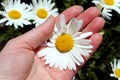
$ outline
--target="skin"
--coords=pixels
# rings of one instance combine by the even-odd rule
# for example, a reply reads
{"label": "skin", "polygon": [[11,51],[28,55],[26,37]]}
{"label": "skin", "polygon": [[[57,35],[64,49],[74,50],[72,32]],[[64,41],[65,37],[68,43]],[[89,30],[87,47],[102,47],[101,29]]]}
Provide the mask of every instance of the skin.
{"label": "skin", "polygon": [[[50,16],[46,22],[36,28],[33,29],[22,35],[10,40],[8,42],[0,53],[0,80],[71,80],[76,73],[85,63],[84,64],[83,62],[81,66],[77,66],[77,70],[76,71],[70,70],[60,70],[53,67],[51,68],[47,65],[44,64],[44,59],[42,58],[38,58],[36,55],[37,50],[42,47],[39,45],[50,36],[54,28],[54,23],[60,19],[60,16],[59,16],[55,18],[51,16]],[[93,54],[100,44],[102,40],[102,36],[98,33],[103,27],[105,22],[103,18],[99,17],[100,12],[99,11],[96,7],[91,7],[86,10],[83,13],[83,8],[80,6],[75,5],[65,10],[62,14],[64,14],[67,21],[68,22],[74,17],[76,17],[78,20],[83,19],[84,22],[82,28],[83,26],[83,28],[82,32],[86,32],[90,31],[94,33],[93,34],[89,39],[93,42],[90,43],[93,45],[92,53],[88,56],[84,57],[85,61],[86,62],[91,56]]]}

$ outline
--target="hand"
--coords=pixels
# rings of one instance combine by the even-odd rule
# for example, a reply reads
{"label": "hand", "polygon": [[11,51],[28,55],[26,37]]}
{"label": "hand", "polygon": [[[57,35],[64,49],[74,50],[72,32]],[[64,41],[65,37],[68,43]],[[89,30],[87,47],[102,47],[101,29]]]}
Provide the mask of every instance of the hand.
{"label": "hand", "polygon": [[[50,15],[49,19],[40,26],[20,36],[10,40],[3,49],[0,54],[0,80],[71,80],[72,78],[76,73],[82,66],[78,67],[79,68],[75,71],[67,70],[59,70],[55,68],[49,68],[49,66],[44,64],[43,60],[37,57],[36,54],[37,49],[40,48],[40,44],[49,37],[53,30],[55,21],[59,20],[60,16],[59,16],[55,18],[51,16]],[[66,19],[67,19],[67,22],[74,17],[75,17],[78,19],[82,19],[84,22],[82,27],[84,28],[82,32],[86,32],[90,31],[94,33],[90,38],[90,39],[92,42],[93,47],[93,51],[90,56],[86,57],[85,56],[85,61],[87,61],[98,47],[100,44],[102,40],[102,36],[98,33],[103,27],[105,22],[103,18],[99,17],[98,17],[100,13],[98,9],[96,7],[92,7],[88,9],[83,12],[81,11],[83,10],[82,7],[78,6],[74,6],[72,7],[67,9],[61,14],[64,14]],[[84,65],[83,63],[82,65]]]}

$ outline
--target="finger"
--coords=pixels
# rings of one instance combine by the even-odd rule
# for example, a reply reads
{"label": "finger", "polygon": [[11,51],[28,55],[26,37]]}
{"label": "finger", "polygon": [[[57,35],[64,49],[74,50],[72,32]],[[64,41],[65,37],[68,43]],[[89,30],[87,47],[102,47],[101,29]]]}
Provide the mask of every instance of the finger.
{"label": "finger", "polygon": [[84,27],[89,23],[96,17],[100,15],[100,12],[98,8],[94,7],[91,7],[89,8],[82,13],[77,17],[78,20],[82,19],[83,20],[83,24],[82,27]]}
{"label": "finger", "polygon": [[85,61],[85,62],[81,64],[81,66],[77,66],[77,71],[76,72],[82,67],[83,67],[83,66],[94,53],[99,46],[102,40],[102,35],[99,33],[95,33],[97,34],[93,34],[90,38],[91,42],[92,40],[91,45],[93,46],[92,53],[91,52],[89,56],[83,56],[83,57]]}
{"label": "finger", "polygon": [[93,42],[91,43],[93,47],[92,52],[93,54],[99,46],[102,40],[102,35],[99,33],[97,33],[95,34],[90,37],[90,40]]}
{"label": "finger", "polygon": [[89,23],[87,27],[85,27],[85,29],[81,32],[90,32],[97,33],[98,32],[104,27],[105,21],[104,19],[100,17],[97,17],[95,18]]}
{"label": "finger", "polygon": [[51,16],[48,18],[48,20],[38,27],[33,29],[34,30],[29,31],[21,36],[17,38],[16,39],[20,41],[22,42],[20,43],[23,43],[24,45],[24,43],[31,47],[32,49],[36,49],[41,43],[47,39],[48,39],[48,38],[51,34],[53,30],[55,21],[55,18]]}
{"label": "finger", "polygon": [[93,54],[99,46],[102,40],[102,35],[99,33],[97,33],[93,35],[90,37],[91,42],[92,40],[91,44],[93,47],[92,52],[89,56],[85,56],[85,61],[87,61]]}
{"label": "finger", "polygon": [[[80,6],[77,5],[73,6],[67,9],[60,14],[64,14],[66,20],[66,24],[67,23],[73,18],[77,17],[83,10],[84,9]],[[59,21],[60,19],[60,15],[56,17],[56,21]]]}

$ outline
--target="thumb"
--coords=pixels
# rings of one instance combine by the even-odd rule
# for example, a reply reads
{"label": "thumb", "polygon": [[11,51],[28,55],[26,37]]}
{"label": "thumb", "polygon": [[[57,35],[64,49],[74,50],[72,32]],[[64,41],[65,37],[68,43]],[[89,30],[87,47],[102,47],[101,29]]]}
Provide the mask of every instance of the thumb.
{"label": "thumb", "polygon": [[32,30],[19,37],[18,36],[18,40],[21,40],[23,42],[21,43],[26,43],[32,47],[32,49],[36,49],[40,44],[50,36],[54,28],[55,18],[52,16],[50,16],[47,20],[46,22],[45,22],[41,25],[36,28],[35,28]]}

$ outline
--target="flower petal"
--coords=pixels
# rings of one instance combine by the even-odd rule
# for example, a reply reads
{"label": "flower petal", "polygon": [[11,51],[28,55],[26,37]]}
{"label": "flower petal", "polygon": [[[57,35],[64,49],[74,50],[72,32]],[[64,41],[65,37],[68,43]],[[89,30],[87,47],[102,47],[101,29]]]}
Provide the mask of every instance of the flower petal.
{"label": "flower petal", "polygon": [[80,35],[80,37],[81,39],[89,37],[91,34],[92,36],[92,32],[87,32]]}
{"label": "flower petal", "polygon": [[69,26],[67,33],[72,35],[73,34],[78,31],[79,31],[82,25],[83,21],[81,20],[78,21],[78,20],[74,18],[69,22],[68,26]]}

